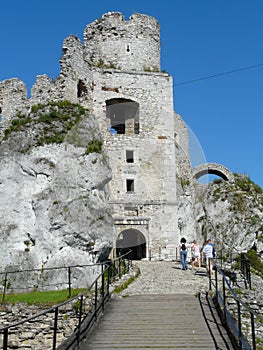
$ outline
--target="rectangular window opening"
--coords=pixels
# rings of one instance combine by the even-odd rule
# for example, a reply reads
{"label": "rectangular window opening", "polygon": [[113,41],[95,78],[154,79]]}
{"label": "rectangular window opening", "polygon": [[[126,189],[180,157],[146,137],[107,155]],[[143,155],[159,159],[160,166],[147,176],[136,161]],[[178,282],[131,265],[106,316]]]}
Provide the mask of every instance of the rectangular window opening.
{"label": "rectangular window opening", "polygon": [[134,163],[134,151],[132,150],[126,150],[126,162],[129,163]]}
{"label": "rectangular window opening", "polygon": [[127,192],[134,192],[134,179],[127,179],[126,182],[126,188]]}

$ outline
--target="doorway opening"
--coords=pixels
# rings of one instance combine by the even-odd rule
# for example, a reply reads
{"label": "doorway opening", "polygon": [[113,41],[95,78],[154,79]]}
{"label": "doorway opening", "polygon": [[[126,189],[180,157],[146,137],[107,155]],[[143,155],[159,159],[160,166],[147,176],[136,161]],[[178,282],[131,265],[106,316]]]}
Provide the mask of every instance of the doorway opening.
{"label": "doorway opening", "polygon": [[146,241],[144,236],[140,231],[133,229],[129,229],[122,231],[118,236],[116,243],[116,252],[117,256],[119,256],[128,252],[131,251],[131,259],[134,260],[140,260],[144,258],[146,258]]}

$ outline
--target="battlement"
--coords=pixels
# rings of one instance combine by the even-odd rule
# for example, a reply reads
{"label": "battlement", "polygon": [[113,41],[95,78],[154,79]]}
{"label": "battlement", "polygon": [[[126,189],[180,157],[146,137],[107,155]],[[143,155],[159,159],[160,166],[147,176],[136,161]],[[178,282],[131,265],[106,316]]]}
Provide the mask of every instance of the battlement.
{"label": "battlement", "polygon": [[84,42],[86,58],[92,66],[106,66],[122,70],[149,71],[160,71],[160,29],[158,21],[151,16],[140,14],[133,14],[126,22],[122,13],[116,12],[110,12],[103,15],[102,19],[96,20],[85,27],[84,34]]}

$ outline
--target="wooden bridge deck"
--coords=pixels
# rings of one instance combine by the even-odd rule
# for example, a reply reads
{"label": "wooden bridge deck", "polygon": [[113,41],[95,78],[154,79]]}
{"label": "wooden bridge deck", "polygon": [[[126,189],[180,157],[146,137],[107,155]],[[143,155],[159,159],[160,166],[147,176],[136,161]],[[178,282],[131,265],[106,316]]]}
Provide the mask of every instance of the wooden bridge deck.
{"label": "wooden bridge deck", "polygon": [[222,326],[216,312],[214,306],[209,298],[203,297],[200,299],[191,295],[181,295],[166,294],[164,295],[135,295],[124,298],[114,298],[110,300],[105,309],[104,315],[100,317],[97,324],[79,346],[78,350],[129,349],[178,349],[190,349],[188,350],[203,349],[232,350],[233,348],[225,330]]}

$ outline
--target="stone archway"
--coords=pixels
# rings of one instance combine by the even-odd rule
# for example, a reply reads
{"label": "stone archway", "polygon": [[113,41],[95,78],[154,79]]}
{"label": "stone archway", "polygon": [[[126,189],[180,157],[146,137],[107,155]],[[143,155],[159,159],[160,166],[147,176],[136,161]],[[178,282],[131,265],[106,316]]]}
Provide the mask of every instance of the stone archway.
{"label": "stone archway", "polygon": [[234,176],[232,172],[222,165],[217,163],[206,163],[195,167],[195,168],[192,169],[194,179],[198,179],[204,175],[209,174],[217,175],[225,180],[230,181],[234,181]]}
{"label": "stone archway", "polygon": [[116,250],[117,256],[119,256],[131,250],[132,252],[132,260],[140,260],[144,258],[146,258],[146,241],[144,236],[140,231],[133,229],[126,229],[121,232],[118,236],[116,242]]}

